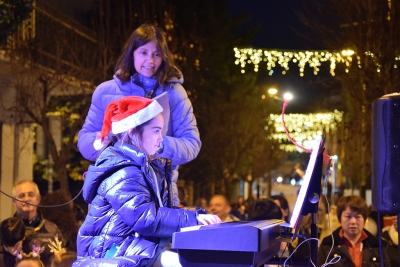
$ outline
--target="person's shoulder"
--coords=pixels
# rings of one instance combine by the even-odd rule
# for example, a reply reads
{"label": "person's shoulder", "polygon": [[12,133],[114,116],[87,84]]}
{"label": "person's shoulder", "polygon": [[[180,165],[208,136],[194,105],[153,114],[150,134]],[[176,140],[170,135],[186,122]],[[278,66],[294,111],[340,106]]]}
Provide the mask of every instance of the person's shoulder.
{"label": "person's shoulder", "polygon": [[184,87],[181,83],[175,82],[168,82],[163,86],[165,86],[167,91],[172,93],[172,92],[176,93],[183,94],[187,95],[187,93]]}
{"label": "person's shoulder", "polygon": [[35,228],[35,231],[39,234],[47,234],[54,235],[59,233],[60,231],[57,225],[54,223],[44,218],[43,218],[39,226]]}
{"label": "person's shoulder", "polygon": [[181,84],[177,83],[168,83],[164,85],[164,92],[165,90],[168,94],[170,104],[172,107],[180,103],[184,103],[186,104],[190,102],[190,100],[187,93],[185,89]]}
{"label": "person's shoulder", "polygon": [[116,92],[118,88],[118,86],[114,79],[106,81],[98,85],[93,94],[93,95],[99,97],[97,96],[103,95],[112,94]]}
{"label": "person's shoulder", "polygon": [[373,247],[379,246],[379,241],[378,237],[377,237],[370,232],[364,228],[363,231],[366,233],[367,237],[364,242],[368,242],[369,245]]}
{"label": "person's shoulder", "polygon": [[232,214],[228,214],[227,219],[223,222],[227,222],[240,221],[240,219],[236,217],[236,216]]}
{"label": "person's shoulder", "polygon": [[[339,228],[332,232],[332,234],[334,241],[335,246],[336,246],[340,243],[342,243],[339,233],[341,229],[341,227],[339,227]],[[332,244],[332,239],[331,235],[329,235],[322,239],[321,244],[321,246],[326,246],[324,245],[331,246]]]}

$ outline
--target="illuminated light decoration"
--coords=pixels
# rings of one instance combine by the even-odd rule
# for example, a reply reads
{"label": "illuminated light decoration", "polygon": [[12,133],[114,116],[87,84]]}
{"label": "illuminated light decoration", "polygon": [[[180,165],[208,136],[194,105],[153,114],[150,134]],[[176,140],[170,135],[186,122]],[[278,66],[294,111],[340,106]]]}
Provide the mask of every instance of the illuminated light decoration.
{"label": "illuminated light decoration", "polygon": [[[296,114],[285,114],[285,120],[286,126],[292,138],[299,144],[306,148],[311,149],[314,145],[315,140],[322,136],[327,130],[336,130],[338,125],[342,120],[343,112],[336,110],[332,112],[326,113]],[[282,118],[281,114],[271,114],[268,119],[268,121],[273,122],[275,131],[268,137],[278,141],[280,149],[289,152],[303,152],[303,151],[290,142],[282,125]]]}
{"label": "illuminated light decoration", "polygon": [[[289,69],[289,63],[293,63],[298,65],[301,77],[304,77],[304,70],[307,65],[313,69],[314,75],[317,75],[320,70],[321,63],[328,62],[330,63],[330,74],[335,77],[335,69],[338,64],[345,64],[345,72],[348,73],[355,57],[358,68],[362,68],[361,59],[353,50],[345,50],[332,52],[323,50],[315,51],[293,51],[271,50],[252,48],[240,48],[234,47],[235,59],[235,64],[241,66],[241,73],[245,73],[244,67],[248,64],[254,64],[254,72],[258,72],[261,63],[266,63],[269,76],[272,76],[274,72],[273,68],[274,68],[278,65],[283,68],[282,75],[286,74]],[[377,71],[379,74],[381,70],[381,66],[378,61],[379,57],[369,51],[364,54],[372,58]],[[395,61],[400,61],[400,54],[395,59]],[[397,68],[396,62],[393,67]]]}
{"label": "illuminated light decoration", "polygon": [[[319,51],[292,51],[270,50],[251,48],[234,48],[234,49],[236,59],[234,64],[240,65],[242,73],[245,73],[244,69],[247,64],[254,64],[254,72],[258,72],[259,66],[262,62],[266,63],[270,76],[274,73],[273,69],[278,65],[283,68],[282,74],[286,74],[289,69],[289,63],[294,63],[298,65],[300,72],[300,76],[304,76],[304,70],[307,64],[313,69],[315,76],[320,71],[320,67],[323,62],[330,62],[330,72],[332,76],[336,75],[334,71],[338,63],[345,63],[345,71],[348,72],[353,61],[353,57],[356,53],[352,50],[344,50],[339,52]],[[357,56],[358,64],[361,64],[359,59]]]}
{"label": "illuminated light decoration", "polygon": [[278,91],[276,88],[271,88],[269,89],[268,90],[268,94],[272,95],[276,95]]}

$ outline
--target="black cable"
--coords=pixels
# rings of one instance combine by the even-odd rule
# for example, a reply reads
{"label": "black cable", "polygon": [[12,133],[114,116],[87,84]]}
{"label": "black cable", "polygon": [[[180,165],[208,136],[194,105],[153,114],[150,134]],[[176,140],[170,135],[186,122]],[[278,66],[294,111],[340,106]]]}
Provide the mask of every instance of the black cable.
{"label": "black cable", "polygon": [[[397,227],[397,232],[399,232],[400,226],[400,214],[397,214],[397,223],[398,229]],[[398,255],[400,259],[400,237],[398,234]],[[394,239],[393,242],[394,244]]]}
{"label": "black cable", "polygon": [[379,211],[378,212],[378,238],[379,246],[380,262],[380,266],[383,267],[384,267],[383,261],[384,261],[383,253],[382,242],[381,231],[382,233],[381,223],[381,219],[380,221],[381,215]]}
{"label": "black cable", "polygon": [[73,198],[69,201],[63,204],[55,205],[48,206],[38,205],[33,204],[26,201],[20,200],[8,194],[1,190],[0,189],[0,193],[16,201],[18,201],[26,204],[29,205],[35,206],[41,208],[51,208],[64,206],[69,204],[78,198],[81,193],[82,193],[83,189],[83,187],[82,187],[79,193]]}

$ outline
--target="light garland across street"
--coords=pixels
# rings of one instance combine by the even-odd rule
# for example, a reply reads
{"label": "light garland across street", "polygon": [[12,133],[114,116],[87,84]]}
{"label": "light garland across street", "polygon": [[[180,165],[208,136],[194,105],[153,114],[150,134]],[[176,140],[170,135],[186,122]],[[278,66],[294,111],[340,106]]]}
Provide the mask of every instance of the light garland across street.
{"label": "light garland across street", "polygon": [[[291,137],[299,144],[309,149],[313,148],[313,141],[327,133],[327,132],[336,130],[343,117],[343,112],[336,110],[332,112],[324,113],[296,114],[285,114],[285,123]],[[290,142],[287,137],[284,129],[282,125],[282,114],[271,114],[268,119],[268,121],[272,122],[274,126],[274,133],[269,135],[269,138],[279,141],[279,148],[287,152],[303,152]]]}
{"label": "light garland across street", "polygon": [[247,64],[254,64],[254,72],[258,72],[261,64],[266,64],[269,75],[273,75],[274,69],[278,65],[283,68],[282,74],[286,74],[289,69],[289,63],[293,63],[298,65],[300,73],[300,76],[304,76],[304,70],[307,65],[313,69],[315,75],[317,75],[323,62],[330,62],[330,73],[333,77],[335,73],[336,64],[341,63],[345,64],[345,71],[348,72],[353,60],[354,56],[357,60],[358,65],[360,65],[360,60],[353,50],[344,50],[335,52],[325,51],[295,51],[275,50],[271,50],[251,48],[238,48],[234,47],[235,59],[235,65],[240,65],[242,73],[246,73],[244,69]]}

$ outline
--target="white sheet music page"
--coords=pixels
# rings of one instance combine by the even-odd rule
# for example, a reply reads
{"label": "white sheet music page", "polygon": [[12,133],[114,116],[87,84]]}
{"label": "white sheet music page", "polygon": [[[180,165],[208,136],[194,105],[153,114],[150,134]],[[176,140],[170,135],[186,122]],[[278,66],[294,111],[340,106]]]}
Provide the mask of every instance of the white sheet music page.
{"label": "white sheet music page", "polygon": [[202,225],[195,225],[197,226],[184,227],[179,230],[182,232],[190,231],[199,230],[201,226],[204,226]]}

